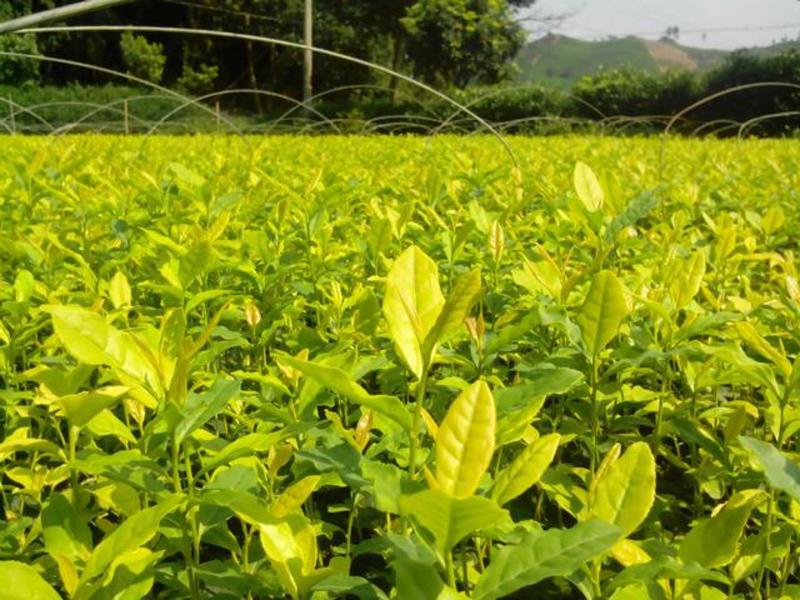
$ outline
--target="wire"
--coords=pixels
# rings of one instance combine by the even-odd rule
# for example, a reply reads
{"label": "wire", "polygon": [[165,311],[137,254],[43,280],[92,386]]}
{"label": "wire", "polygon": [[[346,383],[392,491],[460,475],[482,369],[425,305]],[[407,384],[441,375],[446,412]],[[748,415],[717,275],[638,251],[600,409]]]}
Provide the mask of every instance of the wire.
{"label": "wire", "polygon": [[[794,29],[800,29],[800,23],[785,25],[762,26],[752,27],[716,27],[704,28],[680,29],[680,34],[712,33],[729,32],[743,32],[772,31]],[[568,24],[567,28],[577,29],[587,31],[595,31],[600,34],[605,35],[612,35],[616,37],[633,36],[644,36],[663,35],[663,30],[657,31],[653,30],[649,31],[619,32],[601,32],[581,26],[569,26]]]}
{"label": "wire", "polygon": [[279,21],[275,17],[231,9],[205,5],[185,0],[160,0],[163,2],[214,12],[239,16],[255,19],[265,20],[275,22]]}

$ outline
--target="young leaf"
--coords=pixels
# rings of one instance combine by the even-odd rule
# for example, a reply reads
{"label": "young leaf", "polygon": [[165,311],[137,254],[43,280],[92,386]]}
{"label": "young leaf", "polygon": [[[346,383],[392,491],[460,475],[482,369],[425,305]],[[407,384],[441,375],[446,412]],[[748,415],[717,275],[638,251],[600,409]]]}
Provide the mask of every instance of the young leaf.
{"label": "young leaf", "polygon": [[785,355],[774,347],[760,334],[752,323],[747,321],[741,321],[733,324],[733,326],[741,339],[760,354],[771,361],[779,370],[783,377],[790,378],[792,371],[792,365]]}
{"label": "young leaf", "polygon": [[517,590],[537,583],[549,577],[566,576],[579,568],[584,563],[606,552],[623,535],[618,527],[602,521],[589,521],[565,530],[555,529],[527,533],[519,544],[505,546],[492,556],[492,560],[478,581],[473,596],[476,600],[493,600],[507,596]]}
{"label": "young leaf", "polygon": [[70,354],[78,360],[89,365],[106,365],[128,376],[158,395],[163,392],[159,372],[156,366],[129,333],[120,331],[108,324],[103,317],[79,306],[69,305],[53,305],[44,309],[51,314],[56,335]]}
{"label": "young leaf", "polygon": [[601,185],[593,170],[589,166],[582,162],[577,162],[574,172],[573,180],[575,189],[580,200],[588,212],[592,213],[596,212],[602,208],[605,194]]}
{"label": "young leaf", "polygon": [[115,557],[107,569],[105,577],[96,584],[82,589],[81,595],[75,595],[74,600],[91,600],[101,598],[112,598],[116,600],[137,600],[148,597],[155,579],[155,566],[163,556],[163,552],[153,552],[146,548],[137,548]]}
{"label": "young leaf", "polygon": [[68,499],[61,493],[51,495],[41,514],[42,527],[46,551],[52,556],[63,556],[74,562],[85,562],[91,554],[92,544],[92,537],[90,529]]}
{"label": "young leaf", "polygon": [[700,290],[706,270],[706,260],[704,252],[697,250],[675,275],[670,285],[669,291],[677,309],[685,308],[697,294]]}
{"label": "young leaf", "polygon": [[768,482],[773,488],[786,492],[796,501],[800,503],[800,465],[791,460],[774,446],[756,439],[744,436],[739,436],[739,440],[742,446],[749,452],[751,456],[764,472]]}
{"label": "young leaf", "polygon": [[491,500],[478,496],[463,498],[455,498],[439,490],[429,489],[415,494],[401,496],[399,502],[401,514],[412,517],[417,523],[431,533],[442,556],[446,555],[458,542],[471,533],[488,528],[508,519],[508,513]]}
{"label": "young leaf", "polygon": [[431,564],[405,559],[392,561],[391,565],[395,572],[397,594],[397,598],[412,598],[424,600],[457,600],[464,597],[443,582],[436,569]]}
{"label": "young leaf", "polygon": [[452,289],[433,327],[428,333],[424,341],[422,356],[429,360],[435,350],[436,345],[443,342],[463,324],[472,306],[479,297],[481,289],[481,279],[479,270],[475,269],[464,274],[455,281]]}
{"label": "young leaf", "polygon": [[387,277],[383,311],[390,333],[398,353],[413,374],[419,378],[427,367],[422,352],[422,345],[437,321],[445,303],[439,284],[436,264],[423,252],[415,246],[411,246],[396,259]]}
{"label": "young leaf", "polygon": [[120,309],[124,307],[130,307],[132,303],[132,295],[130,286],[126,277],[121,271],[117,271],[109,283],[109,293],[111,301],[115,309]]}
{"label": "young leaf", "polygon": [[180,444],[186,437],[206,423],[224,409],[227,404],[240,393],[241,382],[237,380],[219,379],[209,389],[199,394],[190,393],[183,411],[184,415],[177,425],[174,432],[176,443]]}
{"label": "young leaf", "polygon": [[738,542],[752,510],[766,495],[761,490],[744,490],[733,495],[723,507],[713,517],[699,521],[688,533],[680,546],[678,556],[685,563],[697,563],[703,567],[714,568],[725,566],[733,560],[736,555]]}
{"label": "young leaf", "polygon": [[577,322],[581,330],[586,350],[590,356],[595,356],[617,335],[620,325],[629,312],[624,288],[615,275],[609,271],[601,271],[595,275],[586,298],[577,318]]}
{"label": "young leaf", "polygon": [[654,501],[656,484],[655,461],[649,446],[644,442],[637,442],[630,446],[621,458],[610,464],[594,484],[593,491],[589,498],[588,513],[590,518],[596,518],[617,525],[622,531],[625,537],[637,529],[647,516]]}
{"label": "young leaf", "polygon": [[295,483],[284,491],[271,506],[271,511],[274,516],[278,518],[284,517],[299,509],[315,489],[320,480],[320,476],[315,475],[306,477]]}
{"label": "young leaf", "polygon": [[542,436],[523,450],[508,467],[501,471],[497,477],[491,496],[502,506],[526,491],[538,481],[552,461],[559,444],[560,434],[555,433]]}
{"label": "young leaf", "polygon": [[316,380],[324,386],[343,396],[353,402],[370,409],[400,426],[405,431],[411,431],[411,416],[403,403],[397,397],[381,395],[371,395],[353,380],[346,372],[339,368],[303,360],[281,353],[276,353],[279,361],[291,367]]}
{"label": "young leaf", "polygon": [[3,582],[3,597],[9,600],[62,600],[59,595],[39,574],[35,569],[28,565],[17,561],[0,561],[0,582]]}
{"label": "young leaf", "polygon": [[83,392],[59,397],[55,400],[61,408],[70,426],[80,427],[92,420],[97,414],[113,405],[128,392],[129,388],[121,386],[108,386],[89,392]]}
{"label": "young leaf", "polygon": [[158,533],[159,524],[166,515],[176,509],[185,499],[179,495],[174,495],[167,498],[156,505],[141,511],[126,520],[100,542],[94,550],[81,575],[80,581],[76,595],[80,593],[81,587],[87,584],[90,580],[106,571],[106,567],[118,556],[142,546]]}
{"label": "young leaf", "polygon": [[305,598],[307,588],[314,583],[312,578],[318,555],[315,530],[303,515],[295,514],[282,521],[259,524],[260,540],[265,553],[276,572],[281,583],[293,598]]}
{"label": "young leaf", "polygon": [[466,498],[473,494],[490,463],[494,449],[495,427],[495,405],[490,389],[484,381],[478,381],[462,392],[451,405],[439,429],[436,444],[436,479],[441,490],[456,498]]}

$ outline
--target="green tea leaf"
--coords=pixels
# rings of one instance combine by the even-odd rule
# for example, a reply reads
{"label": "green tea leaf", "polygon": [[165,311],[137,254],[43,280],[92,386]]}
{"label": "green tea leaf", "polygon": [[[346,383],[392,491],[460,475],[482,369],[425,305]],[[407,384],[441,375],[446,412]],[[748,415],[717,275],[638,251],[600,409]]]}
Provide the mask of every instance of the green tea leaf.
{"label": "green tea leaf", "polygon": [[308,476],[295,483],[284,491],[271,506],[272,514],[276,517],[281,518],[286,516],[299,509],[312,493],[321,479],[320,476]]}
{"label": "green tea leaf", "polygon": [[423,600],[454,600],[464,597],[445,584],[434,567],[429,564],[403,559],[393,561],[391,565],[395,572],[398,598],[413,598]]}
{"label": "green tea leaf", "polygon": [[397,397],[381,395],[370,395],[344,371],[338,368],[300,359],[281,353],[276,353],[280,362],[293,368],[316,380],[326,387],[343,396],[352,402],[370,409],[384,416],[401,427],[405,431],[411,431],[411,416],[403,403]]}
{"label": "green tea leaf", "polygon": [[138,512],[126,520],[100,542],[94,550],[81,575],[79,586],[76,595],[78,595],[82,586],[86,585],[93,578],[105,572],[108,565],[117,557],[144,545],[158,533],[159,524],[166,515],[174,510],[184,501],[184,496],[174,495],[167,498],[156,505]]}
{"label": "green tea leaf", "polygon": [[227,404],[240,393],[241,382],[237,380],[219,379],[214,382],[211,388],[199,394],[190,393],[185,406],[182,410],[184,416],[177,424],[174,432],[176,443],[180,444],[187,436],[204,425],[224,409]]}
{"label": "green tea leaf", "polygon": [[466,498],[473,494],[490,463],[494,449],[495,425],[495,408],[490,389],[484,381],[478,381],[462,392],[449,408],[439,429],[436,441],[436,479],[441,490],[456,498]]}
{"label": "green tea leaf", "polygon": [[744,436],[739,436],[740,443],[750,454],[754,461],[763,471],[769,483],[773,488],[786,492],[796,501],[800,502],[800,465],[791,460],[774,446],[756,439]]}
{"label": "green tea leaf", "polygon": [[589,356],[595,356],[617,335],[620,325],[629,312],[624,288],[615,275],[609,271],[602,271],[595,275],[588,293],[578,316],[577,321],[582,333],[585,346]]}
{"label": "green tea leaf", "polygon": [[705,568],[715,568],[727,565],[736,557],[737,545],[752,509],[767,496],[761,490],[745,490],[734,494],[722,508],[713,517],[699,521],[687,534],[680,546],[678,556],[685,563],[695,562]]}
{"label": "green tea leaf", "polygon": [[423,356],[431,356],[437,344],[442,343],[460,327],[468,315],[472,306],[477,300],[481,291],[481,279],[479,270],[475,269],[463,275],[454,282],[453,287],[433,327],[428,333],[424,341]]}
{"label": "green tea leaf", "polygon": [[436,264],[423,252],[415,246],[411,246],[396,259],[387,277],[383,311],[389,331],[398,353],[413,374],[420,378],[430,357],[423,356],[423,344],[439,318],[445,304],[445,300],[440,289]]}
{"label": "green tea leaf", "polygon": [[604,203],[605,194],[600,182],[591,167],[582,162],[577,162],[575,167],[573,179],[575,189],[580,200],[588,212],[593,213],[601,209]]}
{"label": "green tea leaf", "polygon": [[622,536],[621,530],[616,526],[600,521],[588,521],[567,529],[552,529],[545,531],[536,531],[525,535],[519,544],[505,546],[493,556],[491,562],[479,579],[473,594],[475,600],[493,600],[507,596],[517,590],[537,583],[547,578],[568,575],[590,560],[608,551]]}
{"label": "green tea leaf", "polygon": [[57,402],[71,426],[80,427],[92,420],[96,415],[118,402],[130,389],[122,386],[108,386],[92,391],[58,397]]}
{"label": "green tea leaf", "polygon": [[125,307],[130,307],[132,303],[132,294],[130,286],[126,277],[121,271],[117,271],[109,283],[109,293],[112,304],[116,310]]}
{"label": "green tea leaf", "polygon": [[644,442],[638,442],[631,445],[619,459],[612,462],[597,475],[597,479],[589,496],[587,510],[589,518],[596,518],[618,526],[625,536],[635,531],[644,520],[649,512],[655,499],[656,482],[655,461],[649,446]]}
{"label": "green tea leaf", "polygon": [[698,250],[687,260],[675,274],[669,288],[670,294],[677,309],[685,308],[697,294],[700,290],[702,285],[706,270],[706,258],[703,252]]}
{"label": "green tea leaf", "polygon": [[560,439],[560,434],[549,434],[541,437],[527,447],[516,457],[512,463],[498,474],[491,496],[502,506],[509,502],[533,486],[541,477],[554,458]]}
{"label": "green tea leaf", "polygon": [[478,496],[463,498],[455,498],[439,490],[429,489],[415,494],[401,496],[399,503],[401,514],[412,517],[417,523],[433,535],[437,548],[443,556],[448,552],[460,541],[469,534],[497,525],[508,518],[508,513],[491,500]]}
{"label": "green tea leaf", "polygon": [[123,373],[159,396],[163,393],[159,372],[157,368],[135,340],[129,333],[120,331],[108,324],[102,316],[75,305],[52,305],[45,308],[51,315],[55,332],[62,344],[73,357],[82,362],[91,365],[105,365]]}
{"label": "green tea leaf", "polygon": [[3,597],[8,600],[62,600],[59,595],[41,576],[37,571],[30,566],[16,561],[0,561],[0,579],[4,584]]}

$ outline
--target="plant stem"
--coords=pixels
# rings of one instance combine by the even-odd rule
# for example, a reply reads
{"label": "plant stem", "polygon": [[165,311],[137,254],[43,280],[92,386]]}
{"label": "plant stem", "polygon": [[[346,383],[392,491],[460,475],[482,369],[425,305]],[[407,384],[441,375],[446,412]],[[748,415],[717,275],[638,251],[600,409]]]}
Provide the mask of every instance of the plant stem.
{"label": "plant stem", "polygon": [[173,435],[172,452],[172,468],[173,488],[176,493],[182,492],[179,469],[179,463],[180,445]]}
{"label": "plant stem", "polygon": [[671,368],[668,360],[661,391],[658,397],[658,405],[655,424],[651,442],[651,449],[654,455],[657,455],[660,442],[663,419],[663,410],[665,397],[671,387]]}
{"label": "plant stem", "polygon": [[762,584],[765,575],[767,562],[767,556],[771,549],[771,533],[773,522],[774,489],[772,490],[769,498],[765,526],[765,542],[763,552],[761,556],[759,570],[754,587],[755,591],[755,599],[760,600],[762,597],[769,598],[770,594],[769,590],[770,586],[768,576],[766,583],[766,595],[762,596],[761,591]]}
{"label": "plant stem", "polygon": [[462,571],[462,577],[463,587],[465,595],[470,596],[470,587],[468,573],[467,546],[466,542],[461,544],[461,555],[460,555]]}
{"label": "plant stem", "polygon": [[784,589],[791,571],[792,553],[793,555],[791,539],[788,544],[786,556],[785,556],[781,571],[781,575],[778,592],[778,597],[783,597],[784,593]]}
{"label": "plant stem", "polygon": [[79,495],[80,491],[78,473],[74,465],[74,461],[76,460],[76,450],[79,433],[79,428],[70,426],[68,428],[68,458],[70,462],[70,479],[72,491],[72,496],[73,504],[76,510],[80,509]]}
{"label": "plant stem", "polygon": [[427,366],[423,372],[416,389],[415,400],[415,405],[412,420],[412,429],[410,433],[409,462],[409,474],[411,481],[415,480],[417,476],[416,461],[416,457],[418,442],[418,431],[421,414],[422,403],[425,396],[428,373]]}
{"label": "plant stem", "polygon": [[453,559],[452,555],[452,551],[448,551],[445,556],[448,585],[454,589],[456,588],[455,571]]}
{"label": "plant stem", "polygon": [[346,536],[346,556],[349,560],[351,555],[352,533],[354,523],[356,514],[356,510],[358,499],[358,491],[354,495],[351,509],[348,518]]}
{"label": "plant stem", "polygon": [[597,399],[597,358],[593,354],[591,369],[591,445],[590,468],[592,478],[595,475],[598,455],[597,450],[598,425],[599,415],[599,409]]}

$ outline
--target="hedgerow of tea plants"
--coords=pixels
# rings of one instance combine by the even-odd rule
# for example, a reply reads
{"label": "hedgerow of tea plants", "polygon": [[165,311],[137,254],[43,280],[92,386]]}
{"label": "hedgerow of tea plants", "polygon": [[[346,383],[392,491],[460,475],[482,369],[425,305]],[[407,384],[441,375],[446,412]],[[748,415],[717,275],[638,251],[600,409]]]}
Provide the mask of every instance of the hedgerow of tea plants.
{"label": "hedgerow of tea plants", "polygon": [[616,599],[800,598],[798,578],[800,323],[797,242],[800,178],[797,143],[579,138],[511,140],[520,164],[516,168],[494,138],[127,138],[88,137],[4,139],[0,149],[0,597],[29,599],[248,598],[611,598]]}

